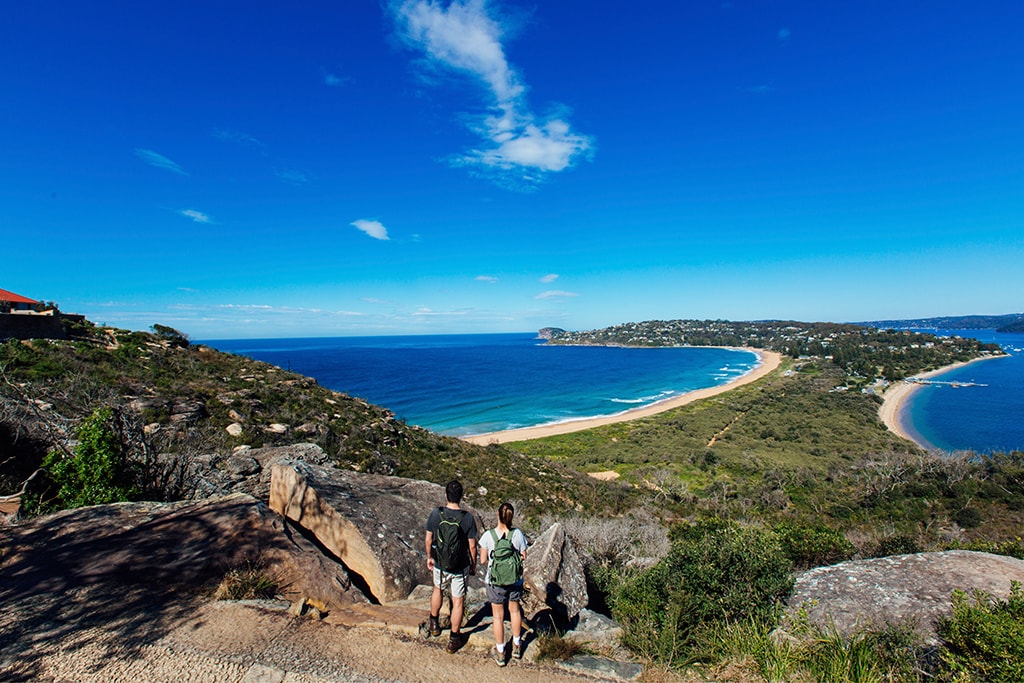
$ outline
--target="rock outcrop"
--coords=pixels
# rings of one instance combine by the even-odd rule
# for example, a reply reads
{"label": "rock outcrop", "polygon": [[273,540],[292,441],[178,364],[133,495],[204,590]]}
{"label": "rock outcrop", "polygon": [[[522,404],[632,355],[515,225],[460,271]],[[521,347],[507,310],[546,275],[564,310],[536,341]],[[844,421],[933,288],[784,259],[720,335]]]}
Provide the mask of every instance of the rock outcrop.
{"label": "rock outcrop", "polygon": [[354,587],[343,566],[325,557],[292,526],[257,500],[242,493],[196,502],[162,503],[122,503],[69,510],[31,519],[0,533],[4,553],[0,561],[0,600],[40,590],[44,583],[46,591],[61,591],[75,586],[99,584],[150,586],[160,590],[179,586],[188,591],[218,583],[229,569],[259,568],[275,579],[284,594],[338,606],[366,600]]}
{"label": "rock outcrop", "polygon": [[534,619],[542,612],[549,611],[555,621],[564,624],[573,619],[587,605],[589,600],[582,561],[560,523],[555,523],[529,546],[524,567],[524,585],[528,592],[524,597],[523,608],[527,618]]}
{"label": "rock outcrop", "polygon": [[1004,600],[1009,593],[1011,581],[1024,581],[1024,561],[995,554],[956,550],[943,552],[911,554],[845,562],[832,566],[815,568],[801,574],[797,579],[787,612],[791,619],[802,609],[812,624],[827,627],[833,624],[840,633],[848,635],[860,627],[890,623],[913,623],[926,640],[935,641],[935,620],[951,614],[951,595],[954,588],[970,592],[977,589]]}
{"label": "rock outcrop", "polygon": [[[444,503],[444,487],[427,482],[382,475],[366,474],[321,467],[297,460],[282,460],[271,466],[270,507],[305,528],[365,582],[374,597],[383,603],[405,600],[418,584],[431,584],[432,580],[427,570],[424,543],[424,524],[430,509]],[[480,529],[480,516],[474,511]]]}

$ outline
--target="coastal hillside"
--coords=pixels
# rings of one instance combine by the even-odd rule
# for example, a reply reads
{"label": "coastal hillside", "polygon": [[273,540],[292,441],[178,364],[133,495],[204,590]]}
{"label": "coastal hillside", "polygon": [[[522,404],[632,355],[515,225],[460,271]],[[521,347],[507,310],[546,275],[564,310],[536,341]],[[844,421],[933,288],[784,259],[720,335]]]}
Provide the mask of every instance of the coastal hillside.
{"label": "coastal hillside", "polygon": [[[224,458],[241,449],[309,442],[320,446],[338,467],[363,472],[396,475],[439,482],[461,476],[470,487],[469,496],[485,504],[520,495],[524,487],[542,492],[546,509],[591,507],[604,511],[617,505],[607,486],[540,459],[521,457],[502,447],[483,448],[408,425],[383,408],[318,385],[315,380],[264,363],[193,344],[172,328],[156,325],[153,333],[88,326],[75,340],[10,340],[0,345],[0,453],[4,454],[0,477],[0,495],[13,493],[38,469],[49,451],[72,449],[82,423],[106,409],[101,426],[114,434],[126,461],[138,466],[138,495],[159,501],[202,496],[201,468],[223,466]],[[32,483],[36,496],[46,497],[45,485],[38,476]]]}
{"label": "coastal hillside", "polygon": [[635,486],[657,501],[663,517],[700,515],[765,523],[821,525],[844,532],[861,555],[886,554],[893,549],[942,549],[972,542],[1015,543],[1024,508],[1020,452],[982,457],[969,453],[944,456],[927,453],[886,428],[878,417],[883,394],[892,381],[957,362],[1002,354],[998,347],[974,340],[825,323],[698,321],[677,320],[630,323],[597,330],[553,334],[551,344],[614,344],[636,346],[720,345],[772,349],[787,354],[780,369],[764,379],[709,399],[645,418],[516,444],[521,453],[543,457]]}

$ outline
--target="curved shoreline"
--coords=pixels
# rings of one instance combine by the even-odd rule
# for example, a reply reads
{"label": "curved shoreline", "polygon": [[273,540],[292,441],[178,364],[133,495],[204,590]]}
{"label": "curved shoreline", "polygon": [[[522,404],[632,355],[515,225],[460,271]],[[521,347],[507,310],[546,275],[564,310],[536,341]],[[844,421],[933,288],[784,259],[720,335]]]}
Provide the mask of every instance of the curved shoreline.
{"label": "curved shoreline", "polygon": [[[485,446],[490,444],[514,442],[576,432],[604,425],[628,421],[664,412],[698,400],[713,396],[760,379],[776,369],[781,363],[782,355],[777,352],[758,349],[743,348],[738,350],[753,352],[757,356],[759,364],[749,372],[723,385],[696,390],[646,406],[614,415],[579,419],[545,425],[485,433],[460,437],[464,441]],[[720,348],[737,348],[735,347],[716,347]]]}
{"label": "curved shoreline", "polygon": [[[905,425],[909,420],[907,408],[913,395],[924,385],[902,381],[889,387],[883,395],[883,402],[878,411],[879,418],[890,431],[904,439],[912,442],[924,450],[933,452],[940,451],[934,446],[926,442],[919,436],[915,437]],[[945,373],[979,361],[1005,357],[999,354],[998,356],[984,356],[967,361],[958,362],[923,373],[915,374],[914,378],[925,379],[930,379],[941,375]]]}

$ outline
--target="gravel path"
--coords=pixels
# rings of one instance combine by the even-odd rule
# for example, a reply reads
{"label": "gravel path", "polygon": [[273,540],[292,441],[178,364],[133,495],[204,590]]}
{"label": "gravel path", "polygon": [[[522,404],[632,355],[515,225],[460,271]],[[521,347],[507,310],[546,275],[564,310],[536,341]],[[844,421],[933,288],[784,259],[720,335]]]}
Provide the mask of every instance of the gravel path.
{"label": "gravel path", "polygon": [[[185,682],[312,683],[344,681],[348,683],[428,683],[447,680],[574,683],[612,679],[581,675],[523,660],[498,669],[485,649],[467,646],[454,655],[445,652],[443,638],[429,642],[370,627],[345,627],[292,616],[280,608],[251,603],[215,602],[197,598],[168,601],[130,593],[114,603],[97,600],[99,586],[70,594],[12,601],[0,607],[0,681],[175,683]],[[106,607],[120,603],[124,610],[112,612]],[[98,604],[98,610],[81,609],[91,602]]]}

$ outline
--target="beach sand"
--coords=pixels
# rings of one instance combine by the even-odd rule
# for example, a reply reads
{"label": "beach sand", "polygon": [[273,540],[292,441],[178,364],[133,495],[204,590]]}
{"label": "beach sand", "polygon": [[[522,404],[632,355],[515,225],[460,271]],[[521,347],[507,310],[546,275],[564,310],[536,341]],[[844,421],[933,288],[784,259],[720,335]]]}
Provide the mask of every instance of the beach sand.
{"label": "beach sand", "polygon": [[[879,418],[886,426],[892,432],[903,438],[916,444],[924,450],[934,450],[933,446],[914,438],[904,426],[904,419],[903,410],[909,404],[909,400],[923,385],[913,383],[900,382],[892,384],[883,396],[883,403],[879,409]],[[914,375],[917,379],[930,379],[954,369],[962,367],[978,361],[999,358],[1004,356],[986,356],[969,361],[954,363],[931,371]]]}
{"label": "beach sand", "polygon": [[555,435],[571,433],[599,426],[642,418],[676,408],[695,401],[711,397],[732,389],[755,381],[769,374],[780,365],[782,356],[778,352],[756,349],[741,349],[754,352],[758,356],[760,364],[750,372],[724,385],[697,390],[647,406],[615,415],[583,419],[525,428],[507,430],[463,437],[464,441],[480,445],[521,441]]}

